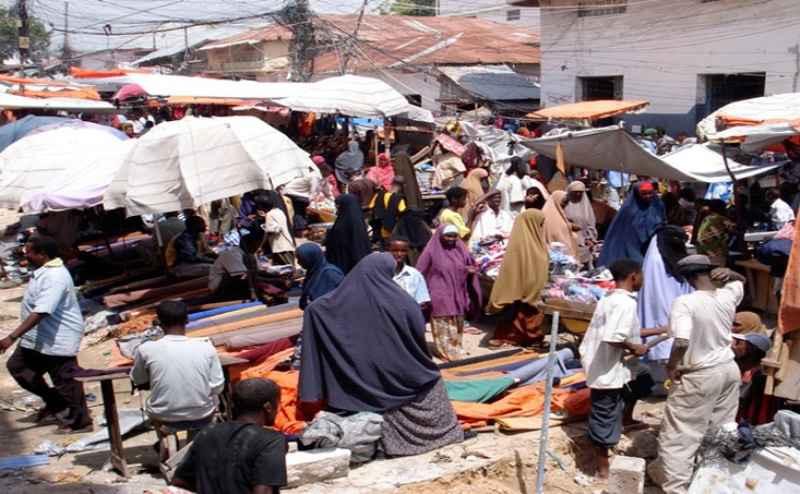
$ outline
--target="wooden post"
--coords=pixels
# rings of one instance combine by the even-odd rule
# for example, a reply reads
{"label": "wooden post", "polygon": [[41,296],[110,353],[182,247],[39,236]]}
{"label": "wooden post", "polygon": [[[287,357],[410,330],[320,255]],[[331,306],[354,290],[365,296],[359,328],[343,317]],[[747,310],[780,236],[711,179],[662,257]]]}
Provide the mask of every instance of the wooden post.
{"label": "wooden post", "polygon": [[126,460],[125,459],[117,408],[112,379],[105,379],[101,381],[101,389],[105,414],[111,449],[111,463],[126,479],[130,476]]}

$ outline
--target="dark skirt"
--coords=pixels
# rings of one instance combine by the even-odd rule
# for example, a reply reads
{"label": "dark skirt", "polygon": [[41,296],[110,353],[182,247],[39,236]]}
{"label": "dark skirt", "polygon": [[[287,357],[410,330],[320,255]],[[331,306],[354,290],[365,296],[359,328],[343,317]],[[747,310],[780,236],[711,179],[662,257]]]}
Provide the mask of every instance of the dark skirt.
{"label": "dark skirt", "polygon": [[463,431],[458,421],[454,410],[448,398],[443,380],[439,379],[433,386],[419,395],[415,401],[399,408],[387,412],[383,414],[382,442],[383,450],[387,456],[408,456],[421,454],[455,443],[462,442],[464,438]]}

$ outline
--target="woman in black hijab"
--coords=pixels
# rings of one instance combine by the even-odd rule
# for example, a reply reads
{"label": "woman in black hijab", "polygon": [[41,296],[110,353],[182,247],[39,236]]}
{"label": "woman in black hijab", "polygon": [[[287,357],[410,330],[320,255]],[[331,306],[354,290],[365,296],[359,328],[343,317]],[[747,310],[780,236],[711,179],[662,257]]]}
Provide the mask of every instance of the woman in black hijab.
{"label": "woman in black hijab", "polygon": [[371,249],[369,238],[364,220],[360,202],[357,197],[351,194],[343,194],[336,199],[337,213],[336,219],[334,224],[327,234],[325,243],[326,249],[326,257],[328,261],[337,266],[346,274],[364,257],[370,253]]}
{"label": "woman in black hijab", "polygon": [[416,455],[463,440],[463,433],[447,395],[439,370],[431,359],[425,339],[425,321],[418,303],[393,281],[396,262],[389,253],[373,253],[360,262],[336,290],[310,304],[304,312],[301,367],[299,379],[299,395],[302,402],[324,401],[332,410],[354,412],[368,411],[383,414],[382,441],[384,450],[388,456]]}

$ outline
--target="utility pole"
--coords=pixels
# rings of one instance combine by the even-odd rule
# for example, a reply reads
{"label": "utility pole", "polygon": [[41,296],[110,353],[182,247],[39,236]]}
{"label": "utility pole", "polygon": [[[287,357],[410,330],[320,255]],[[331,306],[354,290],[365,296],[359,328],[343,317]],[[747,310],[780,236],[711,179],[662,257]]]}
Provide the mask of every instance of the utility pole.
{"label": "utility pole", "polygon": [[788,52],[795,55],[795,72],[793,78],[793,92],[798,92],[798,83],[800,79],[800,43],[798,43],[788,49]]}
{"label": "utility pole", "polygon": [[69,2],[65,0],[64,5],[64,35],[62,51],[62,61],[68,69],[71,65],[72,61],[72,55],[71,48],[69,42]]}
{"label": "utility pole", "polygon": [[274,16],[277,22],[290,30],[293,35],[289,48],[290,70],[290,80],[297,82],[306,82],[313,76],[315,49],[315,35],[311,12],[308,0],[296,0],[293,4],[287,6]]}
{"label": "utility pole", "polygon": [[18,0],[18,5],[17,3],[19,20],[18,29],[18,45],[20,60],[20,68],[22,69],[30,56],[29,20],[26,0]]}
{"label": "utility pole", "polygon": [[[367,6],[368,0],[364,0],[364,1],[359,14],[354,31],[351,42],[356,44],[358,41],[358,33]],[[349,46],[344,56],[344,60],[342,65],[342,69],[341,71],[343,75],[347,73],[347,68],[351,54],[352,46]]]}

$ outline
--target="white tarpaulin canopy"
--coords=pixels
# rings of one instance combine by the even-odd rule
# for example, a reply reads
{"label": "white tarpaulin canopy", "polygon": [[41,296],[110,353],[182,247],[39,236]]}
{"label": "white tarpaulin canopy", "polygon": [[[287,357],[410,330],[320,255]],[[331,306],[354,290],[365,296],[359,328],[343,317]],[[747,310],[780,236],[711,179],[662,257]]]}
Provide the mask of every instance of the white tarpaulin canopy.
{"label": "white tarpaulin canopy", "polygon": [[720,130],[717,126],[718,120],[730,126],[747,125],[772,124],[792,121],[800,119],[800,93],[786,93],[738,101],[727,105],[714,112],[698,123],[697,128],[697,136],[714,141],[715,136]]}
{"label": "white tarpaulin canopy", "polygon": [[250,81],[238,81],[182,76],[132,73],[124,76],[80,80],[95,85],[102,91],[117,90],[126,84],[138,84],[148,95],[164,97],[172,96],[269,100],[298,111],[311,111],[323,113],[339,113],[350,116],[363,117],[389,117],[408,111],[409,103],[398,91],[379,79],[350,75],[329,78],[317,82],[303,83],[274,83]]}
{"label": "white tarpaulin canopy", "polygon": [[786,139],[800,135],[800,119],[794,122],[770,123],[752,126],[736,126],[714,134],[711,138],[714,142],[731,142],[729,141],[741,142],[741,148],[747,152],[757,152],[774,144],[780,143]]}
{"label": "white tarpaulin canopy", "polygon": [[217,118],[200,118],[190,117],[160,124],[135,141],[102,201],[107,210],[125,207],[129,215],[170,212],[190,208],[257,189],[271,189],[287,183],[293,179],[307,175],[314,166],[308,154],[282,133],[255,117],[237,116]]}
{"label": "white tarpaulin canopy", "polygon": [[[656,156],[643,149],[622,127],[612,126],[565,133],[558,136],[522,140],[525,145],[542,154],[555,159],[557,146],[561,144],[567,164],[591,169],[623,171],[640,175],[681,181],[714,183],[731,181],[721,154],[707,144],[690,145],[668,155]],[[741,179],[768,172],[784,163],[780,163],[767,166],[750,166],[728,159],[728,163],[735,177]]]}
{"label": "white tarpaulin canopy", "polygon": [[116,111],[116,108],[108,102],[83,99],[73,98],[62,98],[58,97],[50,98],[33,98],[5,93],[0,93],[0,108],[7,109],[30,109],[59,110],[79,112],[84,112],[103,113]]}
{"label": "white tarpaulin canopy", "polygon": [[125,151],[132,141],[121,141],[111,133],[98,129],[68,126],[29,135],[8,146],[0,155],[0,206],[16,209],[20,207],[29,212],[90,207],[100,204],[104,193],[121,163]]}

